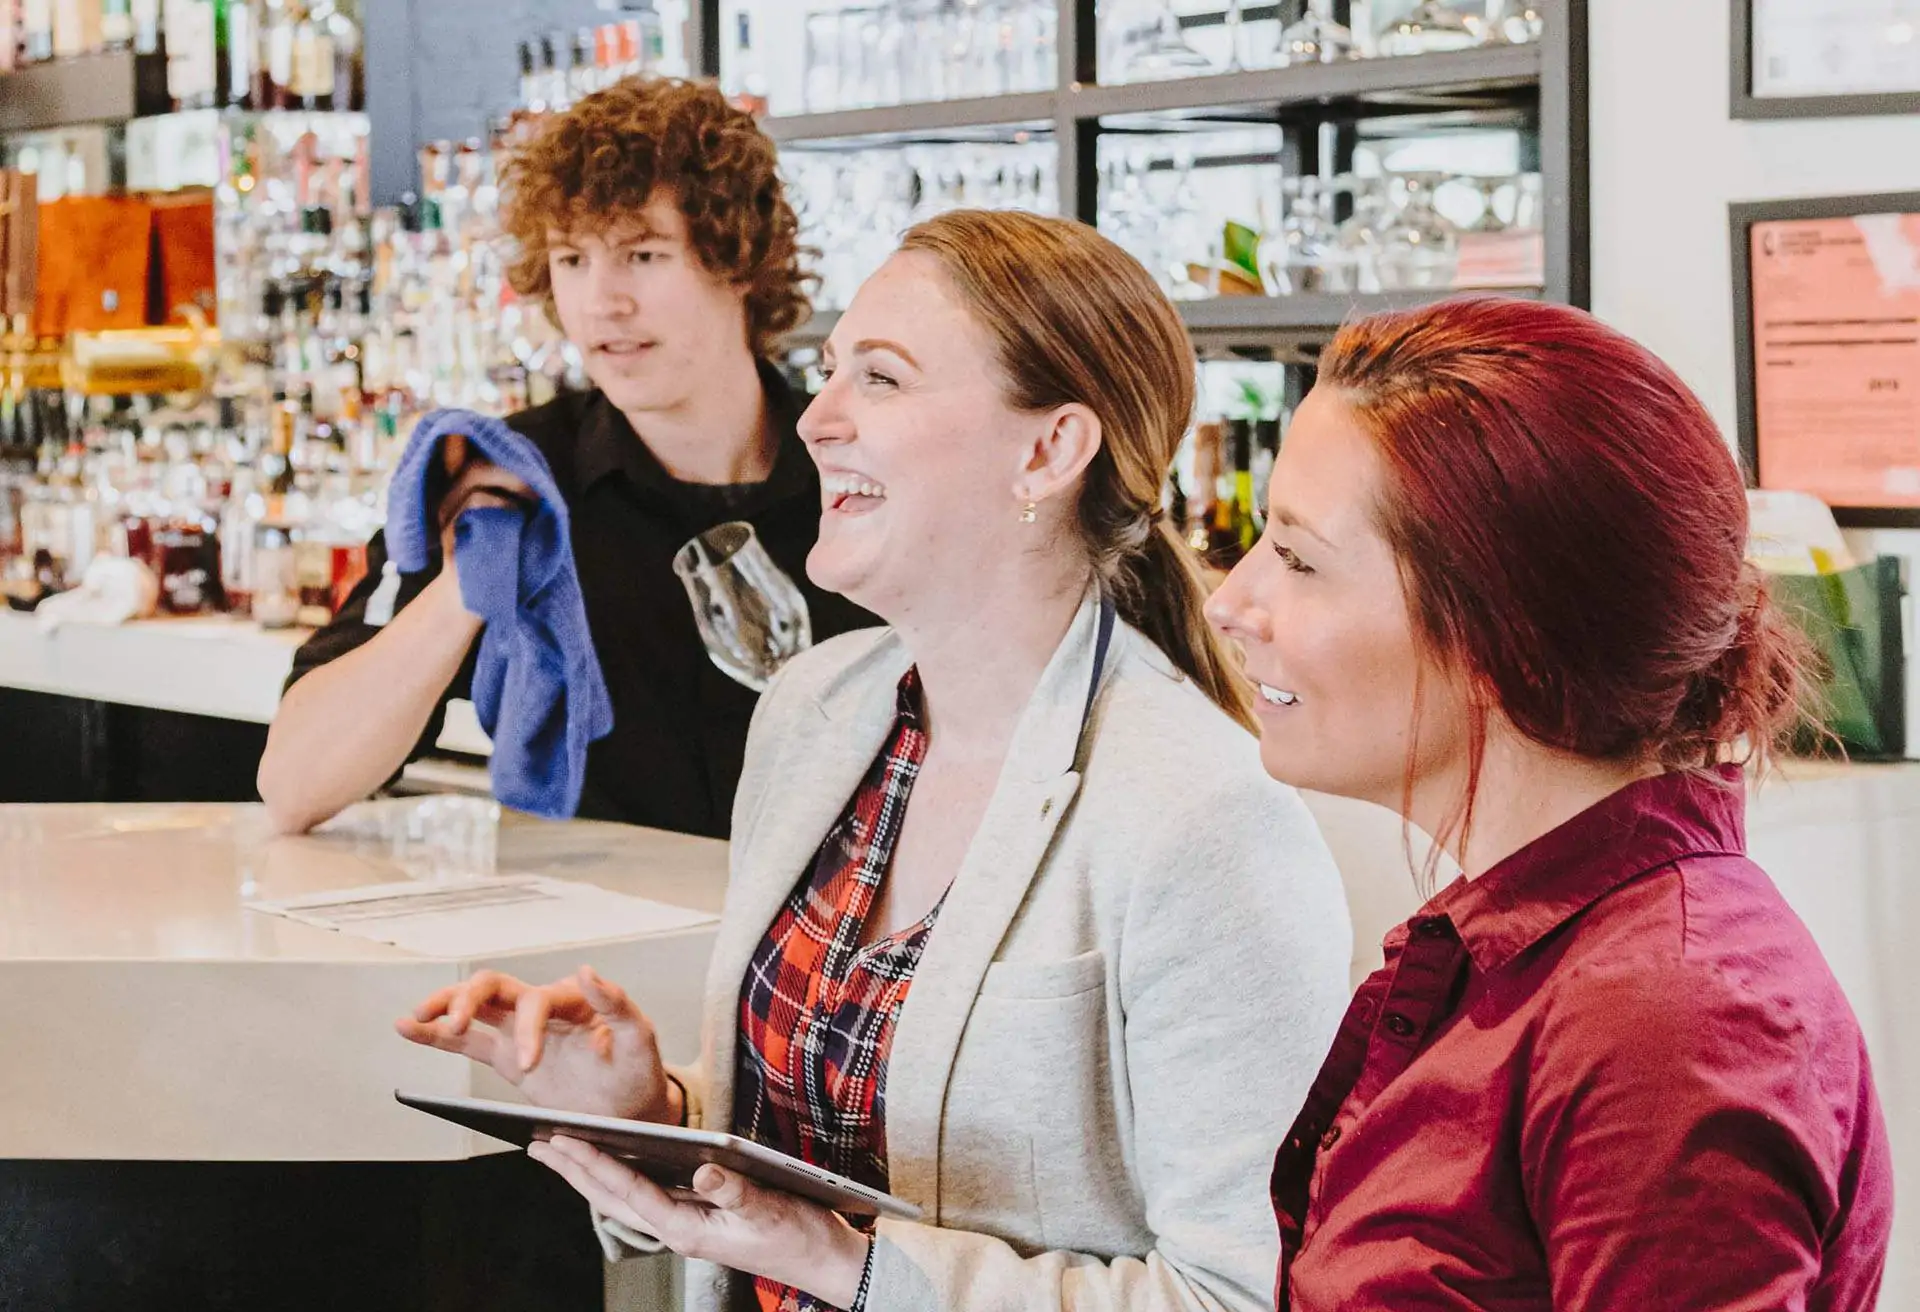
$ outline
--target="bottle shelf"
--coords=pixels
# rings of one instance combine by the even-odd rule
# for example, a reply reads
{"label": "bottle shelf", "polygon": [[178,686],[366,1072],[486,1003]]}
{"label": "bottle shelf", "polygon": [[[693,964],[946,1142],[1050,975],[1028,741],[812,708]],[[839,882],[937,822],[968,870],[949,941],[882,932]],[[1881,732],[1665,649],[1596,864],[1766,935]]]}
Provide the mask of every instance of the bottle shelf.
{"label": "bottle shelf", "polygon": [[[1416,308],[1458,295],[1493,295],[1538,300],[1545,294],[1538,288],[1482,290],[1467,287],[1384,293],[1310,294],[1283,296],[1227,296],[1178,302],[1178,309],[1191,337],[1202,352],[1246,346],[1286,346],[1326,340],[1349,320],[1375,313]],[[820,311],[786,337],[785,346],[794,349],[817,348],[826,340],[839,320],[839,311]]]}
{"label": "bottle shelf", "polygon": [[120,121],[170,110],[164,59],[158,55],[137,55],[130,51],[111,51],[25,66],[0,76],[0,133],[21,133]]}
{"label": "bottle shelf", "polygon": [[980,129],[1008,130],[1033,123],[1054,126],[1099,121],[1114,116],[1155,115],[1178,118],[1272,121],[1294,110],[1311,108],[1316,115],[1352,116],[1506,109],[1536,97],[1544,61],[1541,46],[1535,43],[1397,58],[1378,58],[1292,68],[1238,71],[1193,78],[1115,85],[1076,84],[1063,90],[811,114],[769,116],[762,121],[766,132],[781,144],[864,143],[877,139],[966,139],[960,135]]}

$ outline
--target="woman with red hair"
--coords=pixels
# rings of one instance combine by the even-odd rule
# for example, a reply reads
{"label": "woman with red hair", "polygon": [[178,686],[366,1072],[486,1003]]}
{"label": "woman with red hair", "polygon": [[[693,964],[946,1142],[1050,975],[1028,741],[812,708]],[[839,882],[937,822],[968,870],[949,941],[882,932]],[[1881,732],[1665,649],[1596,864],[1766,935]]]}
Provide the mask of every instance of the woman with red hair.
{"label": "woman with red hair", "polygon": [[1748,514],[1736,463],[1698,399],[1652,354],[1575,309],[1475,298],[1351,324],[1322,358],[1319,385],[1300,407],[1275,465],[1267,536],[1209,603],[1209,619],[1246,649],[1246,673],[1259,684],[1263,763],[1284,783],[1382,803],[1433,836],[1464,872],[1385,940],[1386,964],[1361,987],[1277,1161],[1271,1187],[1283,1239],[1277,1298],[1281,1309],[1871,1309],[1885,1260],[1891,1212],[1890,1151],[1859,1026],[1810,935],[1744,850],[1742,762],[1762,763],[1800,711],[1803,649],[1744,556]]}

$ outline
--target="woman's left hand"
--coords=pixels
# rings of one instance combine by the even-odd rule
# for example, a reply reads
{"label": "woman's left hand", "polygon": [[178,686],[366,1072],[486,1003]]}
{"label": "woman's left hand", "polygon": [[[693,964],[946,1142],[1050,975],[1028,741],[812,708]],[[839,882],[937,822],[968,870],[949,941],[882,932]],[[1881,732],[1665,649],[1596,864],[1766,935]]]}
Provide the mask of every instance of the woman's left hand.
{"label": "woman's left hand", "polygon": [[871,1241],[836,1213],[795,1196],[760,1186],[736,1173],[709,1163],[698,1168],[692,1186],[703,1202],[679,1200],[620,1161],[579,1140],[558,1135],[549,1142],[531,1144],[528,1155],[560,1174],[599,1214],[653,1236],[677,1253],[790,1285],[834,1307],[847,1308],[855,1300]]}

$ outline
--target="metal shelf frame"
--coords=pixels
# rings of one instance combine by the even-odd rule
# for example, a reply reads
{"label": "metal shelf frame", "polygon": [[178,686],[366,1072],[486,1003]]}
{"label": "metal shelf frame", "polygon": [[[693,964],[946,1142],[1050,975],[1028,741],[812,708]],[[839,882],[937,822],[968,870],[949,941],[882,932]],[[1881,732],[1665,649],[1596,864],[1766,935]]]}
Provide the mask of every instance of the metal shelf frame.
{"label": "metal shelf frame", "polygon": [[[1238,71],[1191,79],[1114,85],[1097,82],[1096,0],[1058,0],[1060,68],[1057,89],[1018,95],[767,118],[763,126],[782,145],[842,148],[885,141],[1010,139],[1019,131],[1050,130],[1059,154],[1060,211],[1090,223],[1097,218],[1097,160],[1100,135],[1149,116],[1173,131],[1186,124],[1268,123],[1281,125],[1286,143],[1278,160],[1292,169],[1313,169],[1330,144],[1336,171],[1349,163],[1360,123],[1405,116],[1526,118],[1529,150],[1543,179],[1546,281],[1538,296],[1585,307],[1590,298],[1587,93],[1587,0],[1546,0],[1544,38],[1532,44],[1284,69]],[[1182,304],[1183,315],[1202,350],[1270,349],[1277,356],[1311,350],[1355,313],[1425,303],[1440,294],[1409,293],[1383,296],[1234,297]],[[703,53],[702,75],[720,75],[719,0],[702,0],[693,8],[691,49]],[[821,341],[834,316],[822,314],[793,336],[795,346]],[[1298,0],[1279,5],[1283,19],[1296,15]]]}

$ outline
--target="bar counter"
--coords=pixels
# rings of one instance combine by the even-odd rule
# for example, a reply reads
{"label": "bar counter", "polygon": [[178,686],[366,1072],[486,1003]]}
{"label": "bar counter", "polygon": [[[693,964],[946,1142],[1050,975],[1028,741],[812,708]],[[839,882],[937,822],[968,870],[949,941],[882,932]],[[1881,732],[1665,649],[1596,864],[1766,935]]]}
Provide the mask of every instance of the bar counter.
{"label": "bar counter", "polygon": [[[8,1004],[0,1076],[0,1308],[601,1308],[603,1264],[580,1201],[519,1153],[393,1102],[393,1089],[488,1097],[513,1096],[492,1070],[400,1040],[391,1023],[429,993],[484,966],[545,980],[589,962],[632,989],[658,1025],[664,1052],[677,1061],[696,1052],[699,998],[713,927],[465,960],[431,959],[245,907],[246,902],[403,881],[412,865],[400,822],[409,800],[357,806],[316,836],[274,838],[259,806],[0,806],[0,978]],[[725,843],[623,826],[508,818],[498,831],[498,872],[539,874],[716,913],[725,888]]]}
{"label": "bar counter", "polygon": [[[295,651],[309,629],[265,630],[246,620],[225,616],[163,618],[117,625],[70,623],[46,632],[33,617],[0,609],[0,722],[8,728],[8,750],[0,755],[0,802],[253,801],[256,767]],[[450,702],[438,749],[464,757],[486,757],[492,748],[468,701]]]}

